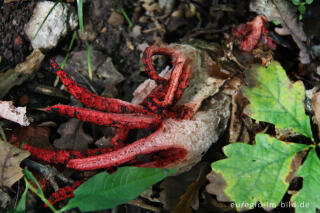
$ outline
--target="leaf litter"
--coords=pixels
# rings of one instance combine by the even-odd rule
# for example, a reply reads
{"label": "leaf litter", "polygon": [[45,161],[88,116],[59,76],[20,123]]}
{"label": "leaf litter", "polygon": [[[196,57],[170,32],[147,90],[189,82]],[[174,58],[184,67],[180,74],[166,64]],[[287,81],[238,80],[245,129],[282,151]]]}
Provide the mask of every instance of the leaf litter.
{"label": "leaf litter", "polygon": [[[194,19],[202,23],[206,23],[206,19],[203,19],[204,10],[201,8],[202,4],[193,2],[183,5],[179,3],[179,7],[170,1],[170,9],[164,9],[163,4],[164,0],[159,2],[147,0],[137,4],[140,9],[147,10],[146,14],[141,14],[138,9],[132,15],[135,26],[141,27],[141,33],[137,34],[134,39],[126,36],[121,30],[126,29],[126,23],[122,22],[117,26],[108,26],[105,30],[101,26],[107,25],[95,25],[97,34],[97,43],[93,44],[99,51],[111,53],[116,45],[116,50],[112,56],[112,61],[118,68],[123,66],[125,71],[119,69],[123,75],[131,72],[130,71],[139,69],[136,63],[139,57],[135,57],[144,50],[134,50],[137,43],[147,45],[152,44],[155,40],[159,41],[169,33],[175,34],[177,40],[182,35],[190,38],[195,35],[194,31],[184,33],[184,29],[193,27]],[[251,109],[249,114],[244,113],[242,104],[246,101],[236,81],[230,89],[230,95],[232,98],[232,116],[229,127],[230,141],[235,143],[236,147],[239,141],[248,143],[254,145],[239,145],[240,150],[254,150],[261,145],[261,139],[257,139],[254,143],[252,139],[257,132],[273,132],[272,125],[263,123],[263,121],[272,123],[277,127],[282,125],[277,122],[266,120],[258,116],[256,120],[252,120],[248,115],[255,116],[258,112]],[[285,175],[281,175],[281,182],[285,182],[285,189],[292,178],[298,176],[303,178],[303,188],[291,199],[297,202],[307,199],[311,200],[311,207],[308,211],[313,213],[315,208],[319,208],[319,200],[316,195],[313,199],[307,195],[308,190],[315,184],[313,180],[317,181],[316,172],[313,174],[310,169],[318,166],[317,156],[314,148],[310,148],[309,154],[307,151],[292,153],[285,162],[286,168],[282,168]],[[266,6],[264,10],[277,16],[277,19],[282,20],[282,30],[276,29],[278,33],[290,33],[300,49],[300,62],[305,63],[311,58],[309,52],[304,49],[306,45],[306,40],[303,36],[304,33],[293,9],[287,5],[282,5],[282,1],[272,1],[273,7],[277,8],[275,12]],[[61,139],[51,140],[56,136],[49,133],[46,135],[51,137],[50,141],[54,141],[55,146],[59,148],[73,148],[77,147],[81,149],[85,148],[93,142],[93,138],[83,130],[83,124],[69,120],[66,123],[64,119],[63,122],[58,122],[58,132],[61,136]],[[227,16],[222,15],[225,13],[232,14],[236,14],[235,18],[244,13],[228,4],[224,5],[219,5],[204,17],[209,18],[214,16],[214,20],[210,20],[210,24],[194,27],[195,30],[199,30],[201,38],[218,40],[224,37],[215,31],[215,26],[220,26],[223,20],[229,20],[233,24],[239,23],[231,14],[231,19]],[[193,178],[188,184],[184,184],[183,180],[172,185],[172,190],[179,188],[178,185],[185,185],[180,195],[174,198],[175,204],[182,203],[182,209],[186,211],[190,210],[190,200],[197,200],[201,210],[201,202],[195,194],[204,196],[197,178]],[[233,194],[229,192],[228,197],[226,194],[230,185],[230,180],[226,181],[222,171],[208,178],[210,182],[211,187],[207,186],[207,191],[217,195],[220,201],[228,202],[235,200]],[[296,116],[302,118],[300,128],[294,125],[288,126],[291,132],[297,131],[306,136],[303,141],[298,141],[297,146],[308,144],[306,137],[313,138],[307,120],[306,115],[302,113],[303,106],[301,107],[303,100],[301,95],[305,92],[300,90],[301,94],[296,101],[299,107]],[[269,64],[273,59],[273,51],[266,52],[262,47],[258,46],[253,54],[255,59],[249,63],[251,63],[258,58],[262,61],[266,61],[265,65]],[[33,126],[25,129],[21,134],[31,131],[28,137],[19,136],[19,142],[29,137],[28,144],[39,135],[36,131],[43,131]],[[39,146],[45,148],[52,147],[48,137],[41,137],[45,143],[41,143],[41,139],[36,142]],[[286,146],[293,147],[295,143],[284,143],[289,137],[284,134],[280,139],[284,142],[279,142],[279,147]],[[232,152],[231,144],[224,149],[232,153],[228,157],[232,159],[237,154],[237,150]],[[95,84],[90,85],[91,89],[95,89],[102,90],[104,81],[99,81],[97,89]],[[264,152],[260,153],[263,159],[277,149],[269,149]],[[233,186],[242,188],[248,183],[244,181],[244,185],[239,183]],[[112,44],[105,42],[109,35],[112,40]],[[259,198],[264,199],[264,191],[261,191]],[[174,21],[170,20],[170,14],[174,14]],[[218,157],[213,157],[215,160],[223,158],[222,154]],[[261,189],[257,186],[251,191],[258,191]],[[108,20],[108,17],[111,13],[106,12],[107,16],[104,20]],[[269,141],[264,144],[266,147],[270,147]],[[90,176],[94,173],[84,173],[85,176]],[[303,208],[296,210],[302,212],[307,209]],[[150,192],[154,193],[158,190],[153,188]],[[125,38],[126,42],[119,42],[122,38]],[[33,74],[25,79],[33,79]],[[256,165],[257,161],[247,163]],[[166,13],[164,17],[158,16],[165,12]],[[6,94],[10,94],[11,85]],[[79,66],[86,67],[86,62]],[[288,93],[292,93],[290,85]],[[227,33],[223,30],[222,31],[225,37]],[[302,159],[306,160],[300,166]],[[106,46],[99,46],[98,42]],[[214,205],[221,205],[216,203],[210,202]],[[100,10],[104,7],[95,7]],[[241,82],[240,87],[246,84]],[[239,63],[243,63],[243,61],[238,59]],[[133,86],[125,82],[124,85],[128,85]],[[208,162],[212,162],[210,156]],[[251,20],[252,16],[246,19]],[[15,127],[15,134],[18,134]],[[255,101],[250,101],[251,105]],[[73,128],[68,128],[69,124]],[[243,158],[243,162],[248,159]],[[269,20],[268,15],[264,14]],[[121,63],[116,62],[120,59]],[[274,154],[275,158],[279,155]],[[143,3],[142,7],[138,5]],[[63,143],[68,141],[67,145]],[[229,12],[221,12],[225,10]],[[196,28],[200,26],[204,28]],[[114,29],[118,27],[118,31]],[[231,51],[231,55],[235,52]],[[288,69],[288,73],[292,71]],[[34,133],[34,137],[30,136]],[[269,139],[272,141],[277,139]],[[248,166],[244,162],[243,165]],[[136,21],[139,17],[139,22]],[[251,69],[250,72],[255,72]],[[222,161],[217,161],[217,164]],[[198,209],[193,206],[193,209]],[[94,2],[91,4],[98,4]],[[217,152],[210,152],[218,154]],[[63,171],[68,173],[70,171]],[[179,196],[181,199],[179,203]],[[161,202],[166,205],[164,201]]]}

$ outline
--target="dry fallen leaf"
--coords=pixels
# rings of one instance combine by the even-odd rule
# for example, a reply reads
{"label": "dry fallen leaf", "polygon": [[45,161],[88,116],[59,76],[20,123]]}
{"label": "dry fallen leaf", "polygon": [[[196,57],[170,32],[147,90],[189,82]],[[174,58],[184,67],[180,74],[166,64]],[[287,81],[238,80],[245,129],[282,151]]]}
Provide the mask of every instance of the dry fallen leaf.
{"label": "dry fallen leaf", "polygon": [[312,106],[315,116],[315,121],[318,127],[318,131],[320,132],[320,92],[314,92],[311,100],[312,102]]}
{"label": "dry fallen leaf", "polygon": [[207,178],[209,181],[211,183],[206,186],[206,191],[211,194],[216,195],[218,201],[223,202],[230,202],[231,200],[225,193],[224,191],[227,185],[221,174],[218,174],[213,171],[211,171],[207,176]]}
{"label": "dry fallen leaf", "polygon": [[88,144],[89,144],[93,142],[93,138],[84,131],[83,124],[85,124],[81,121],[75,118],[71,119],[67,122],[60,125],[57,131],[61,136],[60,138],[55,140],[53,145],[57,148],[62,149],[83,150],[88,149]]}
{"label": "dry fallen leaf", "polygon": [[8,143],[1,140],[0,141],[0,186],[3,186],[10,187],[23,176],[22,170],[19,165],[21,161],[28,157],[30,154],[28,151],[22,150]]}
{"label": "dry fallen leaf", "polygon": [[27,144],[35,146],[39,148],[53,149],[53,148],[49,140],[50,130],[48,127],[44,127],[34,126],[31,125],[27,127],[14,128],[12,132],[8,132],[7,138],[8,136],[8,141],[12,144],[19,146],[21,142],[27,143]]}
{"label": "dry fallen leaf", "polygon": [[229,129],[229,141],[230,143],[234,143],[239,141],[244,142],[248,142],[249,140],[249,135],[248,131],[243,122],[242,118],[243,110],[248,103],[247,99],[243,96],[241,90],[243,85],[244,85],[243,81],[239,78],[233,78],[231,81],[227,82],[225,92],[229,95],[231,96],[232,105]]}
{"label": "dry fallen leaf", "polygon": [[159,200],[163,204],[164,208],[170,212],[182,212],[182,210],[190,209],[192,213],[191,207],[197,211],[199,207],[199,198],[198,200],[199,188],[204,184],[205,176],[210,170],[209,166],[206,162],[202,162],[193,167],[190,171],[177,176],[171,176],[165,179],[160,185],[161,190]]}
{"label": "dry fallen leaf", "polygon": [[176,213],[192,213],[191,203],[193,203],[198,197],[198,191],[201,186],[200,182],[196,181],[192,183],[191,183],[186,190],[186,192],[180,197],[180,201],[179,202],[175,208],[173,212]]}
{"label": "dry fallen leaf", "polygon": [[35,49],[26,59],[25,61],[17,65],[16,65],[15,69],[10,69],[3,73],[0,73],[0,98],[3,98],[8,92],[12,87],[22,84],[24,81],[33,77],[35,72],[39,69],[43,60],[45,56],[39,49]]}
{"label": "dry fallen leaf", "polygon": [[28,126],[30,123],[26,115],[26,107],[15,107],[12,102],[13,101],[0,101],[0,118],[2,118],[18,123],[23,126]]}

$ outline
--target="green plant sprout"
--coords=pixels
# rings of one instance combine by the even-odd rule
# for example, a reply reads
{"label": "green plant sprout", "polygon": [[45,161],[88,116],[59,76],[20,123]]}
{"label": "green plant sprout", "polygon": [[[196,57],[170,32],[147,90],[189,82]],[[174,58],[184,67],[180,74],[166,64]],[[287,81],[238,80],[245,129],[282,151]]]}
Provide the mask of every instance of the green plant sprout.
{"label": "green plant sprout", "polygon": [[[299,143],[292,143],[281,141],[266,134],[257,134],[255,138],[255,145],[250,145],[242,143],[237,143],[228,145],[223,148],[225,154],[228,158],[211,163],[213,172],[220,175],[225,182],[224,191],[225,195],[234,201],[236,209],[240,211],[246,209],[253,209],[259,201],[260,206],[266,209],[271,209],[278,206],[287,191],[291,181],[296,175],[303,178],[303,186],[297,193],[292,196],[290,202],[291,206],[295,207],[297,213],[307,212],[314,213],[320,206],[320,161],[316,153],[316,149],[319,145],[315,143],[311,130],[310,119],[305,113],[303,102],[305,98],[305,90],[301,80],[292,84],[286,75],[285,71],[278,62],[274,62],[266,68],[262,67],[256,67],[248,73],[248,81],[249,85],[243,92],[250,102],[248,115],[258,121],[262,121],[274,124],[277,129],[289,129],[299,134],[303,135],[311,141],[310,145]],[[298,162],[302,162],[305,156],[305,160],[300,167]]]}
{"label": "green plant sprout", "polygon": [[84,32],[83,16],[83,0],[77,0],[77,8],[78,14],[79,26],[81,31]]}
{"label": "green plant sprout", "polygon": [[[74,31],[72,37],[72,38],[69,45],[66,56],[65,56],[63,61],[61,65],[61,68],[64,69],[64,67],[70,55],[70,53],[73,47],[77,32],[76,34],[76,31]],[[57,76],[54,82],[54,87],[56,87],[58,85],[59,81],[59,77]]]}
{"label": "green plant sprout", "polygon": [[91,57],[91,46],[87,40],[86,42],[87,55],[88,69],[89,79],[92,80],[93,78],[92,70]]}
{"label": "green plant sprout", "polygon": [[302,19],[304,12],[305,14],[306,9],[306,5],[309,5],[313,3],[313,0],[291,0],[292,4],[293,4],[297,7],[300,14],[299,17],[300,21]]}
{"label": "green plant sprout", "polygon": [[[26,166],[23,171],[24,175],[24,179],[26,187],[24,192],[21,197],[16,207],[12,212],[27,212],[26,205],[26,198],[28,190],[30,190],[36,194],[45,204],[47,204],[50,209],[55,213],[59,213],[60,211],[56,209],[55,208],[45,197],[45,196],[37,180],[33,175],[28,169]],[[29,183],[28,179],[33,181],[36,185],[36,188]]]}
{"label": "green plant sprout", "polygon": [[[296,6],[298,8],[299,14],[299,20],[302,20],[303,18],[303,16],[306,10],[306,5],[309,5],[313,3],[313,0],[290,0],[292,4]],[[276,20],[271,21],[276,25],[280,25],[281,24],[280,21]]]}
{"label": "green plant sprout", "polygon": [[130,29],[133,25],[132,21],[131,20],[126,12],[123,8],[119,1],[117,0],[113,0],[113,2],[120,11],[122,15],[123,15],[129,26]]}

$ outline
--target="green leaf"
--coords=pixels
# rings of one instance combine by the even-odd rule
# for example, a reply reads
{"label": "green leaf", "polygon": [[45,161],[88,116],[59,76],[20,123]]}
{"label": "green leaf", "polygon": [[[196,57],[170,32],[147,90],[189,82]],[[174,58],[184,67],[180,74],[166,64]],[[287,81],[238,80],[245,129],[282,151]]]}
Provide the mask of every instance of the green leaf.
{"label": "green leaf", "polygon": [[292,3],[296,6],[298,6],[300,4],[300,0],[291,0]]}
{"label": "green leaf", "polygon": [[272,21],[274,25],[280,25],[281,23],[281,22],[277,20],[274,20]]}
{"label": "green leaf", "polygon": [[316,209],[320,209],[320,193],[319,195],[320,187],[320,161],[316,153],[315,148],[313,148],[309,153],[305,161],[299,170],[297,176],[303,177],[303,186],[301,190],[296,194],[292,196],[291,200],[295,203],[296,213],[315,213]]}
{"label": "green leaf", "polygon": [[306,0],[306,4],[312,4],[313,2],[313,0]]}
{"label": "green leaf", "polygon": [[257,120],[272,123],[274,124],[276,128],[290,128],[297,132],[312,139],[312,135],[309,117],[305,113],[303,102],[305,97],[305,90],[302,82],[298,81],[292,84],[286,75],[286,72],[278,62],[273,62],[267,68],[260,66],[255,69],[248,72],[248,77],[249,87],[245,88],[245,96],[250,100],[249,113],[251,117]]}
{"label": "green leaf", "polygon": [[149,187],[165,178],[166,177],[178,171],[176,170],[165,170],[157,168],[124,167],[119,169],[111,175],[106,172],[102,172],[94,176],[87,181],[74,191],[74,196],[75,195],[61,211],[63,211],[77,207],[82,211],[93,211],[111,208],[121,204],[126,203],[134,199]]}
{"label": "green leaf", "polygon": [[290,166],[297,152],[298,152],[308,147],[307,145],[290,143],[285,143],[269,136],[265,134],[257,134],[255,140],[257,145],[251,145],[240,143],[231,144],[223,148],[225,153],[228,158],[213,163],[212,166],[213,171],[220,174],[226,182],[225,193],[232,201],[235,201],[236,207],[239,210],[247,208],[251,209],[259,201],[262,207],[267,208],[276,207],[289,187],[289,183],[285,180],[291,171]]}
{"label": "green leaf", "polygon": [[304,4],[300,4],[298,7],[298,11],[302,14],[304,14],[306,10],[306,8]]}

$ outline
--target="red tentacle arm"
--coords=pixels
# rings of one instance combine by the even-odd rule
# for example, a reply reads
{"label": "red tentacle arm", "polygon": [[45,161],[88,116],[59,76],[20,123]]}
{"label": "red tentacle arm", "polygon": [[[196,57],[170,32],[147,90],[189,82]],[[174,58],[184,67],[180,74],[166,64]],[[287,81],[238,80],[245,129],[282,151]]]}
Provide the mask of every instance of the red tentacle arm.
{"label": "red tentacle arm", "polygon": [[[184,147],[178,147],[174,145],[174,142],[168,141],[161,137],[157,137],[157,135],[162,135],[166,130],[163,128],[163,124],[159,129],[151,135],[145,138],[136,141],[124,147],[109,153],[104,154],[87,158],[73,159],[68,162],[67,167],[72,168],[79,170],[91,170],[103,168],[108,168],[129,162],[136,159],[137,156],[141,156],[159,152],[163,151],[162,154],[167,156],[167,158],[156,159],[153,161],[146,164],[151,165],[161,165],[163,167],[173,162],[178,159],[183,159],[188,152]],[[168,138],[172,136],[168,136]]]}
{"label": "red tentacle arm", "polygon": [[[75,181],[75,183],[73,185],[64,187],[59,189],[59,190],[53,193],[48,199],[49,202],[53,205],[58,202],[65,199],[69,198],[74,197],[74,190],[81,185],[82,182],[83,184],[83,181]],[[44,206],[47,207],[49,207],[45,204]]]}
{"label": "red tentacle arm", "polygon": [[233,30],[233,35],[240,38],[242,41],[240,44],[240,49],[241,49],[246,52],[249,52],[253,50],[253,49],[261,38],[261,36],[263,40],[271,49],[275,49],[276,46],[268,36],[268,31],[265,24],[267,21],[266,17],[262,16],[256,16],[252,21],[245,23],[247,24],[243,24],[236,26]]}
{"label": "red tentacle arm", "polygon": [[55,105],[46,109],[46,111],[52,111],[67,115],[71,117],[74,117],[86,122],[94,123],[100,125],[115,127],[120,128],[125,127],[129,129],[133,129],[136,128],[140,129],[145,128],[151,128],[159,124],[161,121],[159,117],[155,115],[131,114],[125,114],[107,113],[84,108],[77,107],[65,105]]}
{"label": "red tentacle arm", "polygon": [[[190,75],[190,70],[186,70],[187,58],[178,50],[173,48],[165,47],[160,48],[155,46],[149,46],[145,51],[143,55],[143,61],[144,67],[146,71],[150,78],[154,80],[159,84],[166,85],[168,80],[164,78],[159,76],[154,67],[152,63],[152,55],[159,54],[168,56],[172,59],[173,71],[169,81],[168,87],[166,89],[166,93],[163,101],[157,98],[152,101],[161,107],[166,107],[174,104],[174,99],[178,97],[176,91],[180,89],[180,86],[182,86],[181,89],[186,87],[188,83]],[[184,85],[180,85],[180,81],[184,81]]]}
{"label": "red tentacle arm", "polygon": [[[182,96],[189,83],[193,60],[192,56],[188,52],[188,48],[184,46],[173,45],[169,46],[157,47],[153,46],[146,49],[143,56],[143,62],[146,70],[150,78],[156,81],[156,85],[143,93],[137,105],[116,99],[104,98],[96,95],[81,87],[73,80],[52,60],[51,63],[53,67],[70,93],[87,106],[100,110],[100,111],[89,109],[63,105],[57,105],[47,108],[47,111],[55,111],[84,121],[117,128],[115,136],[111,140],[112,148],[94,149],[88,150],[84,152],[76,151],[60,150],[56,151],[39,149],[25,144],[24,148],[30,151],[32,155],[47,162],[58,163],[67,163],[67,167],[82,170],[90,170],[102,168],[109,168],[124,164],[153,167],[162,167],[175,168],[178,164],[182,166],[188,165],[188,161],[194,141],[198,141],[198,138],[192,141],[187,135],[191,133],[186,126],[185,122],[196,123],[190,119],[194,115],[195,111],[192,105],[175,105]],[[171,58],[173,67],[171,71],[164,77],[160,77],[156,71],[152,63],[152,55],[156,54],[166,55]],[[125,143],[131,129],[157,129],[153,133],[130,144]],[[186,54],[183,50],[187,50]]]}
{"label": "red tentacle arm", "polygon": [[27,144],[23,144],[23,149],[28,150],[31,154],[34,157],[42,160],[49,163],[60,163],[64,164],[68,162],[71,159],[78,158],[82,158],[90,156],[93,156],[110,152],[112,151],[112,149],[108,147],[104,148],[100,148],[85,150],[87,151],[69,150],[51,150],[43,149],[31,146]]}
{"label": "red tentacle arm", "polygon": [[110,98],[106,98],[96,95],[92,93],[86,89],[81,87],[65,73],[55,61],[52,58],[50,61],[51,65],[57,74],[60,78],[62,82],[73,96],[88,107],[96,109],[102,111],[117,113],[141,113],[148,114],[151,113],[142,106],[133,104],[128,102],[117,99]]}
{"label": "red tentacle arm", "polygon": [[130,131],[131,130],[127,129],[121,128],[122,129],[117,128],[119,129],[116,129],[116,132],[114,136],[111,140],[111,145],[116,149],[117,149],[124,146],[124,143],[126,140]]}

